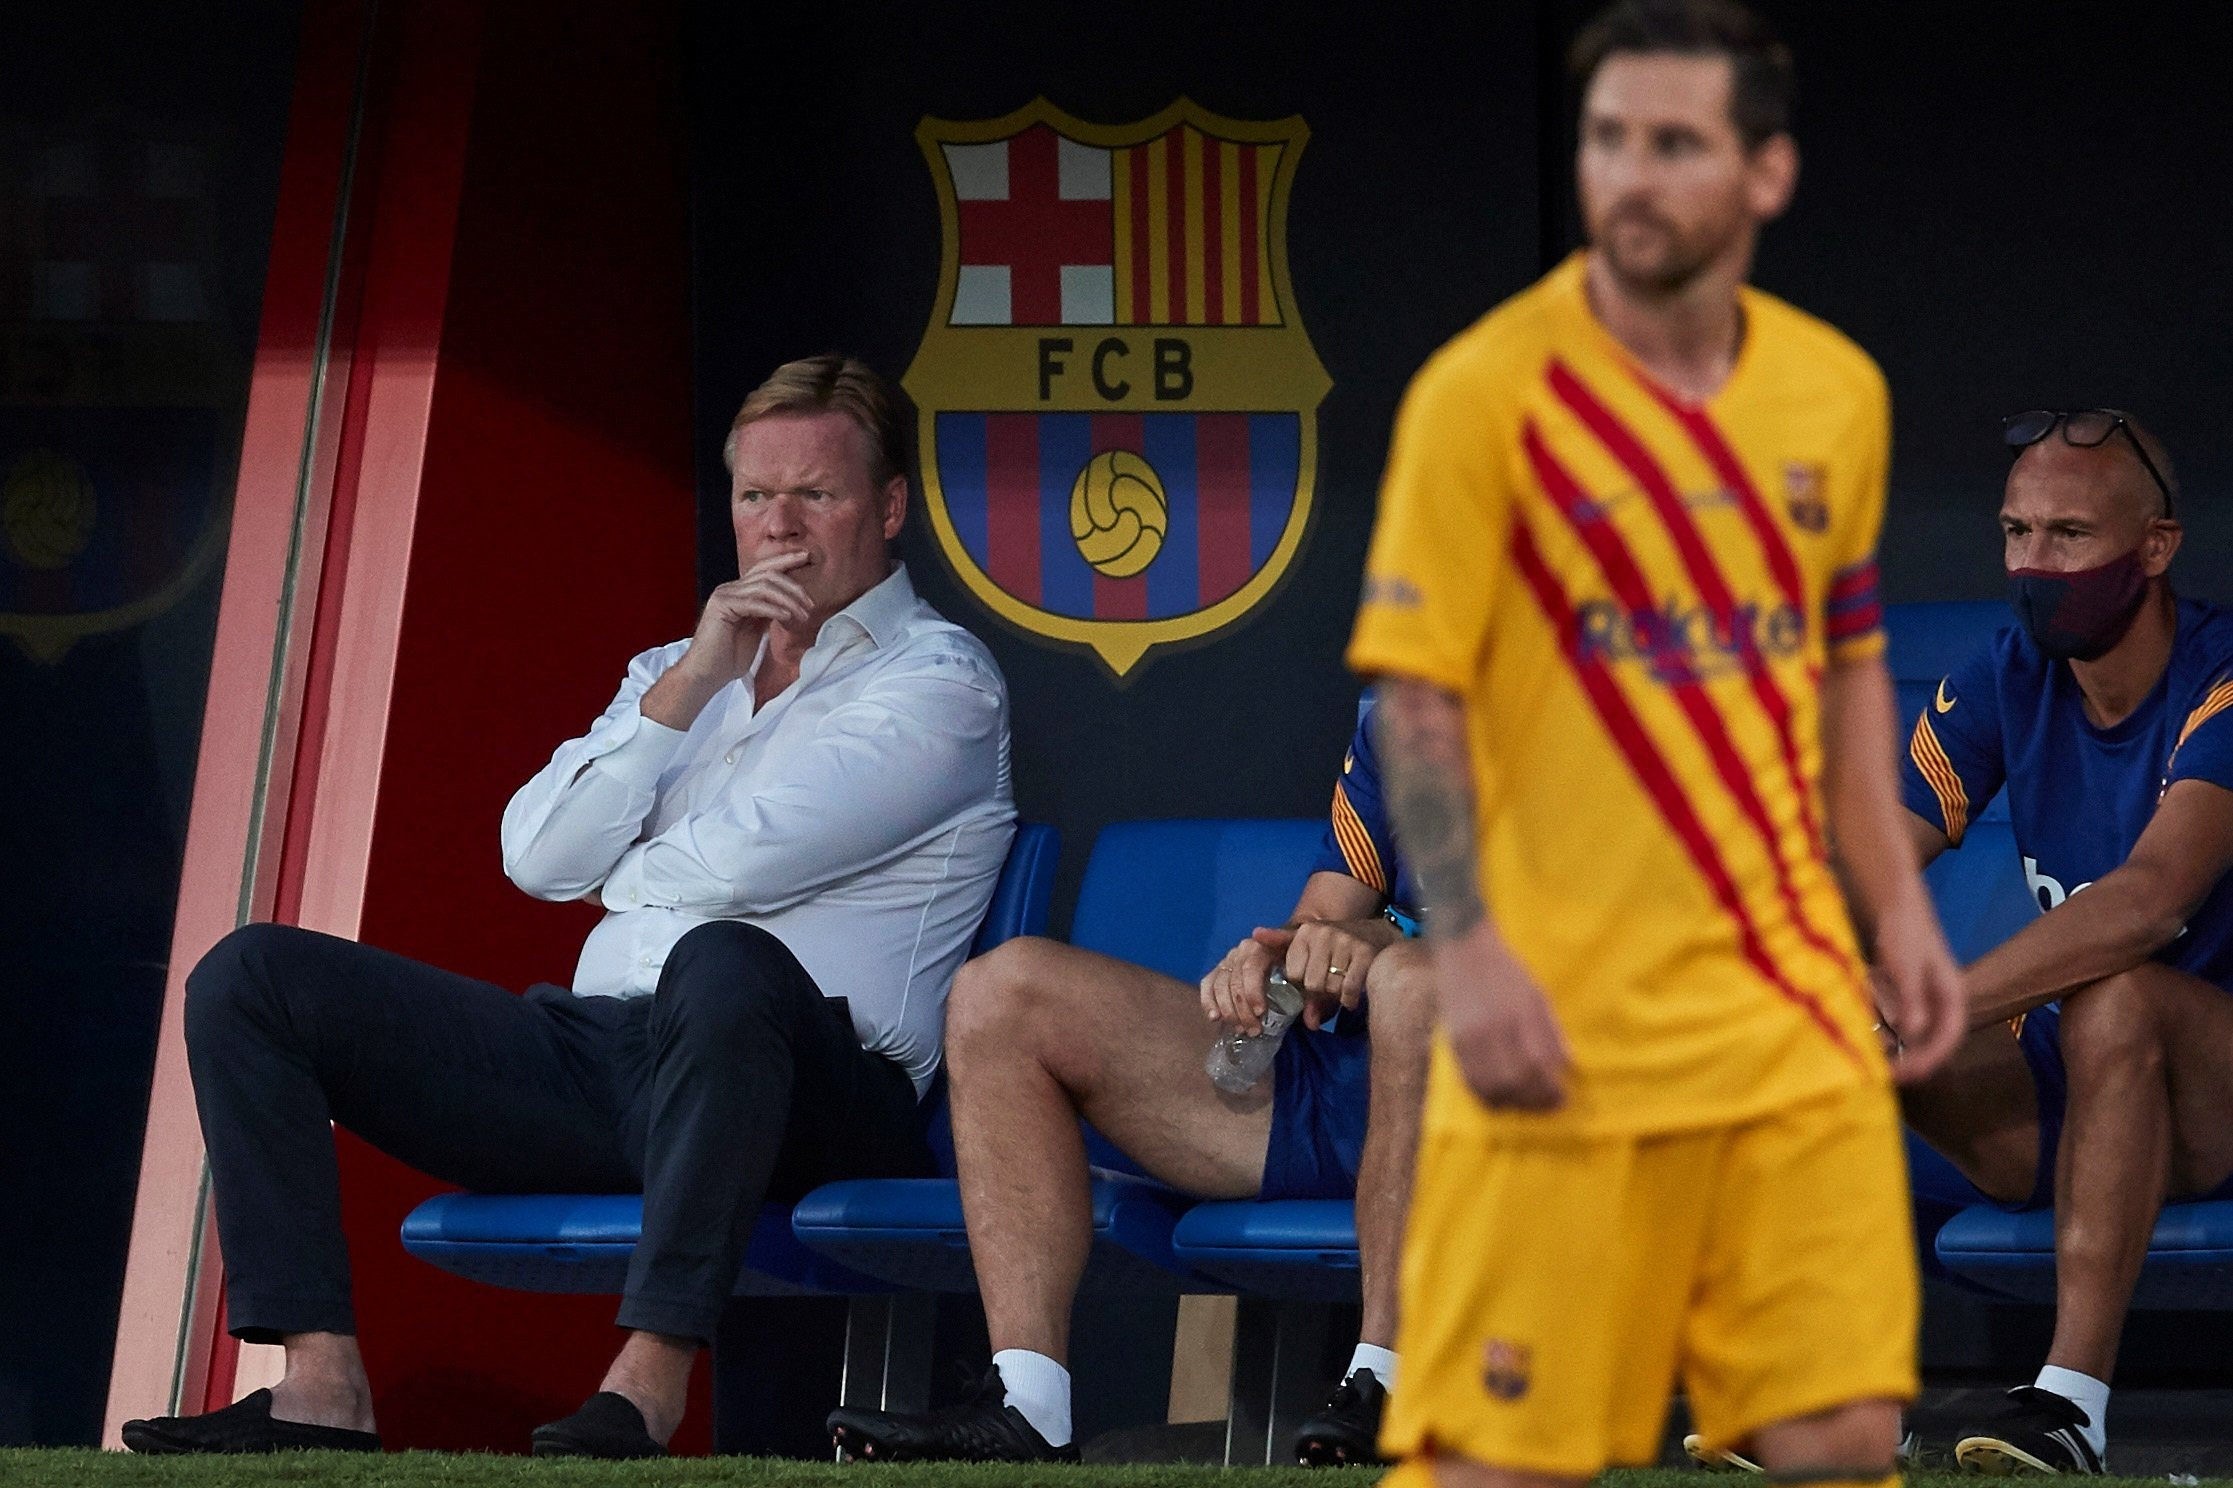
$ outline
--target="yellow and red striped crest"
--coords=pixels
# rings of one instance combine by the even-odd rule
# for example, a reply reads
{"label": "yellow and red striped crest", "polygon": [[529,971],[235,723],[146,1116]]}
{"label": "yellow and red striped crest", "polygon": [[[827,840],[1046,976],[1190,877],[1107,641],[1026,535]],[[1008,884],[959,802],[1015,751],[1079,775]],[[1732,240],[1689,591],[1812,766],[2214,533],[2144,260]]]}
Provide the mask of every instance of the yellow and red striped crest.
{"label": "yellow and red striped crest", "polygon": [[916,133],[939,195],[944,247],[934,312],[904,383],[919,409],[926,505],[942,549],[967,588],[996,614],[1034,634],[1088,646],[1120,677],[1153,645],[1198,638],[1228,626],[1266,599],[1301,547],[1315,478],[1315,410],[1331,384],[1298,317],[1286,261],[1286,200],[1307,132],[1300,119],[1264,122],[1223,119],[1183,100],[1153,118],[1122,126],[1087,125],[1040,100],[1002,119],[923,122]]}

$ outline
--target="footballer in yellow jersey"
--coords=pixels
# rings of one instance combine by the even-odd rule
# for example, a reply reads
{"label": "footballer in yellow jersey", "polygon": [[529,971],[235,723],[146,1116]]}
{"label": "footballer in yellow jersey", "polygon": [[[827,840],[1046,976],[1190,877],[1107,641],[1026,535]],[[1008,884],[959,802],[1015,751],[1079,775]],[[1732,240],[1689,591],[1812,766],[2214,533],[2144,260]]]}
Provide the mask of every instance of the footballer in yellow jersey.
{"label": "footballer in yellow jersey", "polygon": [[[1874,563],[1888,464],[1888,396],[1874,364],[1832,328],[1744,284],[1757,228],[1788,200],[1797,159],[1786,129],[1790,58],[1734,0],[1624,0],[1576,43],[1584,100],[1578,176],[1592,245],[1452,341],[1415,378],[1396,426],[1350,663],[1381,680],[1380,729],[1398,835],[1424,886],[1442,1010],[1404,1262],[1399,1383],[1383,1433],[1401,1484],[1588,1477],[1609,1463],[1651,1461],[1679,1377],[1708,1450],[1737,1450],[1774,1471],[1869,1483],[1891,1473],[1900,1404],[1913,1395],[1917,1285],[1888,1045],[1905,1038],[1900,1074],[1927,1073],[1960,1034],[1960,984],[1903,835]],[[1873,986],[1829,853],[1833,839],[1878,958]]]}

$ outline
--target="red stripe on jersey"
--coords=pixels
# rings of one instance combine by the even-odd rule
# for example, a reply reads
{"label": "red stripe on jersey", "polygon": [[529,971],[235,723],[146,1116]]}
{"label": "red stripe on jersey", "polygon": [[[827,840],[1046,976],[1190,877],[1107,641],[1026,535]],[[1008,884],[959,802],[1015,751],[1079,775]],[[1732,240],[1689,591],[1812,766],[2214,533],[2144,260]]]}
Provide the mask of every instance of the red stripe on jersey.
{"label": "red stripe on jersey", "polygon": [[1749,476],[1714,423],[1701,410],[1685,405],[1637,368],[1637,380],[1681,426],[1718,477],[1732,493],[1760,543],[1767,566],[1787,602],[1804,610],[1804,588],[1796,558],[1780,525],[1774,519]]}
{"label": "red stripe on jersey", "polygon": [[[1848,976],[1859,976],[1849,958],[1806,916],[1780,836],[1729,733],[1726,723],[1706,690],[1684,666],[1684,675],[1667,678],[1671,691],[1713,763],[1715,771],[1766,848],[1774,873],[1777,891],[1795,928],[1808,944]],[[1551,501],[1593,557],[1619,603],[1634,615],[1650,614],[1655,609],[1649,585],[1634,556],[1610,522],[1588,519],[1586,493],[1544,442],[1532,418],[1522,428],[1522,445],[1538,480]]]}
{"label": "red stripe on jersey", "polygon": [[[1860,1065],[1862,1058],[1818,1000],[1791,983],[1766,952],[1753,921],[1710,838],[1666,762],[1601,662],[1581,655],[1578,645],[1561,645],[1561,651],[1617,748],[1736,926],[1745,960],[1785,998],[1802,1010],[1842,1053]],[[1538,550],[1524,517],[1514,522],[1510,555],[1553,629],[1563,638],[1572,632],[1577,617],[1558,580]]]}
{"label": "red stripe on jersey", "polygon": [[[1548,374],[1553,390],[1643,488],[1669,532],[1704,603],[1716,613],[1734,615],[1734,598],[1667,474],[1637,436],[1627,429],[1563,363],[1554,360]],[[1827,861],[1827,851],[1799,755],[1789,702],[1761,662],[1748,637],[1744,665],[1753,691],[1776,731],[1779,748],[1809,847],[1815,857]],[[1731,457],[1727,475],[1743,483],[1737,494],[1741,506],[1751,486]],[[1820,676],[1811,666],[1808,670],[1809,685],[1819,688]]]}
{"label": "red stripe on jersey", "polygon": [[[1796,559],[1783,528],[1770,513],[1761,494],[1717,425],[1700,409],[1685,405],[1636,368],[1636,379],[1680,425],[1720,479],[1735,494],[1740,509],[1752,526],[1769,568],[1787,601],[1805,613],[1804,586]],[[1802,807],[1810,840],[1821,852],[1822,836],[1809,804],[1802,795]],[[1786,764],[1795,770],[1796,754],[1787,722],[1778,721],[1779,734],[1783,735]],[[1807,672],[1810,686],[1821,687],[1820,668],[1809,661]]]}

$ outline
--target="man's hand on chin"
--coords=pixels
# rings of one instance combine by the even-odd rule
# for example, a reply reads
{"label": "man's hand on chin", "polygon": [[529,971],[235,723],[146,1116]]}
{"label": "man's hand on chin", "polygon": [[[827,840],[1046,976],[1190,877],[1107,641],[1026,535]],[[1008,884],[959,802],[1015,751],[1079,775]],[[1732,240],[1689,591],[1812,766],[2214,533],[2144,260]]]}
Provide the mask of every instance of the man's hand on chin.
{"label": "man's hand on chin", "polygon": [[785,550],[756,561],[738,578],[718,586],[710,593],[688,647],[683,656],[644,694],[638,706],[644,716],[670,728],[687,729],[716,692],[747,673],[769,624],[805,625],[812,614],[812,600],[790,572],[809,560],[805,551]]}

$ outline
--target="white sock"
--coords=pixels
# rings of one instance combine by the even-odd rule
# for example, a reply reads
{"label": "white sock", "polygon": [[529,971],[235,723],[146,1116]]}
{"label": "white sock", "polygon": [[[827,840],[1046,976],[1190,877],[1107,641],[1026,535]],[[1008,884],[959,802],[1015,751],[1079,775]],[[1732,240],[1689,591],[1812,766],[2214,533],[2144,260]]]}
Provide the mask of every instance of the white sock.
{"label": "white sock", "polygon": [[2081,1433],[2098,1458],[2105,1450],[2105,1421],[2111,1386],[2099,1380],[2079,1372],[2051,1365],[2042,1366],[2034,1385],[2072,1401],[2088,1416],[2089,1424],[2081,1429]]}
{"label": "white sock", "polygon": [[1050,1446],[1061,1447],[1071,1442],[1071,1376],[1064,1366],[1044,1354],[1019,1349],[997,1351],[991,1360],[1001,1376],[1007,1404],[1014,1406]]}
{"label": "white sock", "polygon": [[1370,1369],[1382,1387],[1392,1392],[1395,1386],[1398,1357],[1393,1350],[1360,1342],[1356,1346],[1344,1375],[1344,1380],[1360,1369]]}

